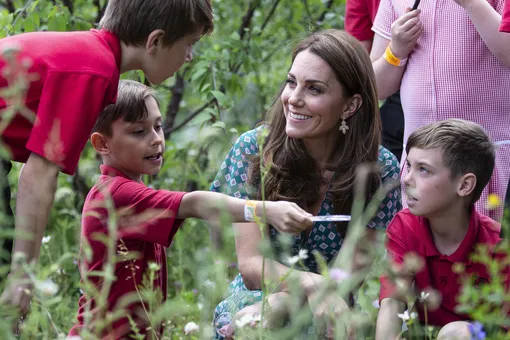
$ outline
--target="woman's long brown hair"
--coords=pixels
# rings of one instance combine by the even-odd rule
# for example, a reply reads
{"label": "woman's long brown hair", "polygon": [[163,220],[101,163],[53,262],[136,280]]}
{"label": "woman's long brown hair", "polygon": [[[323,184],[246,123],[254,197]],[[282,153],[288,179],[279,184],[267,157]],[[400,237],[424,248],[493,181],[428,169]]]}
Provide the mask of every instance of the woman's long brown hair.
{"label": "woman's long brown hair", "polygon": [[[333,163],[326,167],[335,173],[331,181],[330,190],[334,196],[335,213],[349,214],[353,200],[353,187],[357,166],[366,163],[375,163],[378,158],[378,150],[381,138],[381,123],[379,113],[374,72],[367,51],[355,38],[340,30],[328,30],[322,32],[314,33],[300,42],[293,51],[292,63],[300,52],[306,50],[318,56],[328,63],[343,88],[343,95],[346,99],[360,93],[362,100],[362,104],[358,111],[346,120],[349,129],[345,135],[338,130],[337,148]],[[264,182],[265,200],[286,200],[295,202],[306,210],[320,199],[320,186],[325,183],[317,164],[305,148],[302,140],[289,138],[285,132],[286,124],[282,103],[278,95],[267,114],[267,118],[264,124],[270,129],[264,144],[262,157],[264,165],[271,165]],[[258,188],[258,199],[262,197],[260,185],[261,174],[259,157],[252,157],[249,171],[250,183]],[[381,183],[379,174],[370,174],[367,185],[367,196],[373,195]],[[337,114],[341,115],[341,107]],[[284,88],[280,89],[280,95]]]}

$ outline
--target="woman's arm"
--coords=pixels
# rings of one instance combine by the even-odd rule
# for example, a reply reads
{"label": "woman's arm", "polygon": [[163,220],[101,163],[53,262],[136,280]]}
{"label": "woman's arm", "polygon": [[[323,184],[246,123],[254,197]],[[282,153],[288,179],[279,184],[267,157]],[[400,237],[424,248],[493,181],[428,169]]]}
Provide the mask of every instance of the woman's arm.
{"label": "woman's arm", "polygon": [[[253,223],[235,223],[234,226],[236,249],[239,269],[246,287],[251,290],[261,289],[262,275],[262,267],[263,257],[257,247],[262,240],[262,234],[257,224]],[[298,279],[306,294],[315,290],[318,285],[323,282],[322,276],[318,274],[294,270],[292,274],[287,280]],[[288,267],[274,260],[265,258],[264,278],[277,283],[291,268]],[[286,285],[285,283],[279,287],[281,291],[286,291]],[[268,237],[266,233],[265,237]]]}

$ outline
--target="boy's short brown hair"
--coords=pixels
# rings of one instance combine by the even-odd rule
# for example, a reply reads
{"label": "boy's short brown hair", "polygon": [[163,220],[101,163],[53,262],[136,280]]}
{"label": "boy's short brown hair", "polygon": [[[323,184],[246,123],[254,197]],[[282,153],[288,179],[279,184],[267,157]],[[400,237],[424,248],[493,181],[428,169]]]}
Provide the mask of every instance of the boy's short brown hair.
{"label": "boy's short brown hair", "polygon": [[160,28],[165,31],[163,39],[164,44],[169,46],[186,35],[196,33],[198,29],[203,29],[202,34],[210,34],[213,30],[213,12],[211,0],[109,0],[106,10],[100,22],[100,27],[115,34],[122,41],[126,44],[138,46],[144,44],[151,32]]}
{"label": "boy's short brown hair", "polygon": [[478,200],[483,190],[491,178],[495,164],[495,148],[493,144],[486,133],[480,125],[466,120],[458,119],[450,119],[430,124],[419,128],[411,134],[407,142],[406,149],[407,154],[413,147],[422,149],[441,148],[444,164],[451,172],[451,176],[456,177],[469,173],[473,173],[477,179],[476,187],[473,191],[473,196],[472,205]]}
{"label": "boy's short brown hair", "polygon": [[93,130],[93,132],[98,132],[108,136],[112,136],[112,123],[121,118],[122,118],[127,122],[135,122],[148,118],[148,113],[145,101],[147,97],[152,96],[159,105],[155,95],[156,93],[153,89],[138,82],[130,80],[121,80],[119,83],[117,99],[115,104],[111,104],[104,109],[100,114]]}

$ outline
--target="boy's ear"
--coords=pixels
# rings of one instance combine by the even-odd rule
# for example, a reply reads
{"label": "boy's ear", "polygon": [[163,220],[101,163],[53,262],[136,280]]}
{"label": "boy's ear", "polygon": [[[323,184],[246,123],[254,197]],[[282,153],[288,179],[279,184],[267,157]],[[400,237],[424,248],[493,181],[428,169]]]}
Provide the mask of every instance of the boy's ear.
{"label": "boy's ear", "polygon": [[165,33],[165,31],[161,29],[159,29],[152,31],[149,35],[146,44],[146,49],[149,54],[151,54],[155,53],[157,48],[161,47],[163,44],[163,37]]}
{"label": "boy's ear", "polygon": [[358,111],[362,104],[362,98],[360,94],[355,94],[350,98],[346,104],[346,105],[342,114],[342,118],[346,119],[348,118]]}
{"label": "boy's ear", "polygon": [[107,137],[102,134],[98,132],[94,132],[90,137],[91,143],[94,148],[100,155],[104,156],[109,154],[110,152],[109,146],[106,138]]}
{"label": "boy's ear", "polygon": [[475,188],[477,183],[477,179],[475,175],[472,173],[468,173],[462,176],[461,176],[459,180],[459,184],[457,192],[460,197],[466,197],[472,193]]}

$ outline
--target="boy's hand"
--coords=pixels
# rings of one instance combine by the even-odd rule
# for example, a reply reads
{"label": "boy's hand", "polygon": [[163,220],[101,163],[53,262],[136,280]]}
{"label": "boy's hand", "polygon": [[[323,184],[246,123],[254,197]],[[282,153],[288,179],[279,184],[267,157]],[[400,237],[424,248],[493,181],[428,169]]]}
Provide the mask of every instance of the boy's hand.
{"label": "boy's hand", "polygon": [[[266,201],[265,203],[267,222],[280,232],[284,233],[297,234],[312,227],[312,222],[310,218],[312,215],[301,208],[296,204],[284,201],[270,202],[272,201]],[[261,201],[257,206],[257,211],[262,212],[263,206]],[[259,217],[260,213],[258,213]]]}
{"label": "boy's hand", "polygon": [[[7,283],[3,292],[0,298],[0,303],[3,305],[8,305],[12,308],[16,309],[20,316],[25,316],[29,310],[33,287],[29,280],[28,276],[14,279],[7,278]],[[13,277],[10,274],[9,277]]]}
{"label": "boy's hand", "polygon": [[[334,327],[337,319],[344,313],[348,312],[349,308],[344,299],[339,296],[336,292],[331,292],[324,297],[321,291],[319,290],[307,296],[309,305],[312,310],[319,334],[325,334],[326,339],[335,339],[335,334]],[[349,339],[353,338],[353,330],[348,326],[347,333],[348,340]]]}
{"label": "boy's hand", "polygon": [[423,32],[423,25],[419,17],[421,10],[419,9],[411,11],[410,8],[406,8],[406,13],[394,22],[391,27],[391,40],[390,47],[392,52],[398,59],[406,59],[416,45],[418,39]]}

